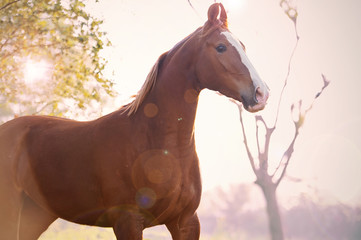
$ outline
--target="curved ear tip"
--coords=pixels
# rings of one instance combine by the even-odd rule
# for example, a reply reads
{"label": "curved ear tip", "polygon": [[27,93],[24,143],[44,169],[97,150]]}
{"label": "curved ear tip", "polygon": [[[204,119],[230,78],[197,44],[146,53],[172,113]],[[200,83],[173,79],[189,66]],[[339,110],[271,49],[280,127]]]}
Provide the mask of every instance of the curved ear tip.
{"label": "curved ear tip", "polygon": [[209,11],[214,8],[218,8],[219,7],[221,3],[214,3],[210,5],[209,10]]}
{"label": "curved ear tip", "polygon": [[211,21],[215,21],[217,19],[219,12],[219,8],[220,4],[218,3],[214,3],[209,7],[208,12],[208,20]]}

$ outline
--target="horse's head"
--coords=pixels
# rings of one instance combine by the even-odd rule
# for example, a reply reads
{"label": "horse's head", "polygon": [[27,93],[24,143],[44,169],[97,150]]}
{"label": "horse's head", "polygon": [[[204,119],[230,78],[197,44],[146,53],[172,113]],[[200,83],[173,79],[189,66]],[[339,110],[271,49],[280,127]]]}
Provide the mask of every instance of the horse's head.
{"label": "horse's head", "polygon": [[197,62],[196,69],[198,79],[202,87],[208,88],[219,92],[242,103],[247,111],[254,112],[261,110],[265,107],[269,94],[268,87],[261,79],[246,55],[244,45],[228,30],[227,23],[227,15],[223,5],[219,3],[212,4],[208,11],[208,20],[202,28],[200,32],[201,36],[200,54]]}

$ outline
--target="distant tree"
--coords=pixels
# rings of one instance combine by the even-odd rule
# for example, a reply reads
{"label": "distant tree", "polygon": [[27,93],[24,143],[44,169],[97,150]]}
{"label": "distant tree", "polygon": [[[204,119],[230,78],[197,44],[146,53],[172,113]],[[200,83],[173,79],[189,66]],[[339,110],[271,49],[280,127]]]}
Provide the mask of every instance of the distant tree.
{"label": "distant tree", "polygon": [[[106,33],[100,30],[102,21],[93,17],[85,11],[85,4],[80,0],[70,0],[66,1],[56,0],[2,0],[0,6],[0,117],[12,115],[37,114],[47,114],[60,116],[69,111],[73,113],[90,107],[93,103],[101,104],[105,96],[115,94],[112,90],[113,82],[103,76],[103,72],[106,62],[100,55],[101,49],[111,43],[105,38]],[[29,83],[27,78],[42,78],[40,79],[30,79],[35,82]],[[39,77],[39,71],[44,73]]]}
{"label": "distant tree", "polygon": [[243,219],[245,209],[244,208],[249,199],[249,192],[250,186],[246,185],[233,185],[227,190],[223,190],[225,189],[219,187],[215,189],[210,192],[205,193],[202,199],[204,200],[199,210],[199,214],[204,225],[202,232],[213,235],[217,232],[217,230],[232,232],[239,230],[239,221]]}
{"label": "distant tree", "polygon": [[324,205],[313,201],[305,196],[300,196],[298,204],[294,206],[285,213],[285,228],[290,238],[303,239],[320,239],[337,240],[341,239],[356,240],[361,239],[361,210],[360,206],[352,206],[340,204],[332,204]]}
{"label": "distant tree", "polygon": [[[288,70],[280,96],[274,124],[270,128],[267,124],[263,117],[259,115],[255,115],[256,127],[256,137],[257,143],[258,157],[256,158],[252,155],[245,131],[242,113],[243,109],[242,104],[235,102],[238,106],[240,114],[240,120],[244,139],[244,143],[252,169],[256,176],[256,180],[255,183],[261,188],[265,198],[269,224],[269,228],[272,240],[283,240],[284,236],[280,213],[276,193],[278,187],[285,175],[293,153],[296,140],[299,135],[299,131],[303,124],[307,113],[311,110],[316,99],[323,93],[324,89],[328,86],[329,82],[323,74],[322,77],[324,84],[320,92],[316,94],[311,104],[303,110],[303,103],[301,99],[297,104],[291,104],[291,114],[297,118],[293,119],[295,131],[291,142],[280,160],[277,169],[272,173],[269,172],[269,148],[272,136],[275,131],[277,125],[282,96],[287,85],[290,72],[292,59],[298,44],[299,38],[297,31],[297,19],[298,15],[296,7],[292,7],[290,0],[281,0],[280,5],[294,24],[295,29],[296,41],[294,48],[289,60]],[[262,124],[266,131],[263,143],[264,143],[262,147],[260,142],[259,128]]]}
{"label": "distant tree", "polygon": [[[203,226],[202,229],[202,233],[206,235],[211,235],[215,239],[240,239],[240,236],[245,236],[242,239],[261,239],[269,233],[266,224],[266,215],[263,209],[252,209],[254,204],[250,195],[251,191],[252,185],[248,184],[235,184],[230,186],[226,190],[220,187],[205,193],[202,197],[202,203],[198,212]],[[220,238],[216,238],[218,234]]]}
{"label": "distant tree", "polygon": [[[218,239],[217,236],[221,239],[233,240],[231,239],[265,239],[268,233],[266,225],[267,219],[264,209],[251,207],[254,201],[250,195],[251,185],[240,184],[231,186],[227,191],[220,189],[216,189],[206,193],[202,198],[203,203],[199,212],[200,218],[204,226],[202,232],[206,236],[212,236],[212,239]],[[325,204],[319,201],[312,200],[306,195],[301,195],[296,199],[297,204],[288,209],[283,209],[284,228],[287,238],[303,240],[318,239],[337,240],[342,239],[353,240],[357,240],[361,239],[361,209],[360,205],[354,206],[337,203],[333,204]],[[316,193],[316,199],[322,198]]]}

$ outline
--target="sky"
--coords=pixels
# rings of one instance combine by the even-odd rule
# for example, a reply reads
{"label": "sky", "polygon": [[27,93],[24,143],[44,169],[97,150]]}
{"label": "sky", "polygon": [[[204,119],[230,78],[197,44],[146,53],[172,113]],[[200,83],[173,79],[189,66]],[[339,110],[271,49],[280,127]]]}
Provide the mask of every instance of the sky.
{"label": "sky", "polygon": [[[295,2],[299,13],[297,28],[300,38],[299,43],[292,62],[289,82],[282,101],[279,122],[271,146],[270,158],[271,166],[276,166],[280,158],[292,139],[294,131],[290,109],[291,104],[302,98],[306,107],[323,85],[321,72],[332,82],[324,93],[315,103],[308,115],[295,146],[295,151],[285,178],[277,191],[282,203],[291,203],[302,193],[324,202],[338,202],[350,204],[361,204],[361,107],[361,25],[361,1],[355,0],[300,0]],[[107,73],[115,79],[118,98],[107,108],[109,112],[117,109],[140,89],[151,67],[160,55],[171,48],[178,42],[206,22],[208,6],[215,1],[205,0],[193,0],[194,11],[185,0],[150,1],[144,0],[108,0],[97,3],[89,1],[88,8],[91,13],[104,21],[103,27],[114,46],[105,49],[104,56],[108,60]],[[229,28],[246,46],[248,56],[262,78],[269,85],[271,92],[268,107],[261,113],[269,125],[273,124],[277,105],[286,74],[289,58],[296,41],[293,23],[284,13],[277,0],[229,0],[223,2],[228,12]],[[225,188],[231,184],[252,183],[255,178],[249,163],[243,143],[238,108],[226,98],[208,90],[204,90],[200,97],[196,122],[196,142],[200,163],[204,192],[220,186]],[[244,113],[249,141],[254,144],[254,114]]]}

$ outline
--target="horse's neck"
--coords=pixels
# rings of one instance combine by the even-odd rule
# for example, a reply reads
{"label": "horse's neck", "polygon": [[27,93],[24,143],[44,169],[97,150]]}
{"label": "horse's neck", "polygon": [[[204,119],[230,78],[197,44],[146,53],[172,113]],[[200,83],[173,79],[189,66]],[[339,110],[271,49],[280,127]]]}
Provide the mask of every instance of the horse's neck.
{"label": "horse's neck", "polygon": [[179,146],[189,146],[193,144],[194,138],[194,123],[198,101],[199,91],[195,85],[195,76],[187,66],[189,60],[182,55],[183,59],[177,59],[177,56],[170,56],[165,61],[160,72],[155,86],[145,99],[142,105],[143,110],[139,111],[139,114],[147,115],[147,111],[151,112],[146,117],[152,127],[151,131],[157,132],[160,136],[164,136],[165,140],[172,144]]}

